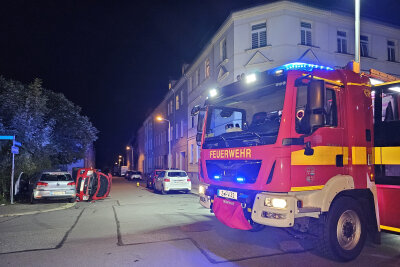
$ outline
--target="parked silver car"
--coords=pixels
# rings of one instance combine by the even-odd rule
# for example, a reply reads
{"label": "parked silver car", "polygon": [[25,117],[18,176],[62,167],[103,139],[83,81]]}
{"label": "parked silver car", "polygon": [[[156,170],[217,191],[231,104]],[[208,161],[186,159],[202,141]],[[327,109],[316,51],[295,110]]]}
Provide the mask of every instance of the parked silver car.
{"label": "parked silver car", "polygon": [[40,174],[36,176],[30,181],[31,191],[31,202],[32,204],[41,199],[67,199],[71,202],[74,202],[76,197],[76,191],[74,179],[72,177],[68,172],[48,171]]}

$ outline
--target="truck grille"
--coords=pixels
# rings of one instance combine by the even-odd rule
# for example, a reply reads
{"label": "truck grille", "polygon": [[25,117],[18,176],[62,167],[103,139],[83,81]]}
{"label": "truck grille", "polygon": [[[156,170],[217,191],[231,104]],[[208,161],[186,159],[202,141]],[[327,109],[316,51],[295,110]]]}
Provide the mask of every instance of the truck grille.
{"label": "truck grille", "polygon": [[255,183],[258,176],[261,165],[262,160],[206,160],[206,165],[208,177],[213,180],[220,181],[225,181],[241,183],[246,183],[250,184]]}

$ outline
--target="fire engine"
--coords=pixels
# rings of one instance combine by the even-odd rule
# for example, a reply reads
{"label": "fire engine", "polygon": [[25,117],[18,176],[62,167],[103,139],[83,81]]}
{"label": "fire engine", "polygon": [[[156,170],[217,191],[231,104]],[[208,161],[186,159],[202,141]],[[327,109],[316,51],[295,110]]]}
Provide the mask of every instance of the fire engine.
{"label": "fire engine", "polygon": [[[219,221],[230,227],[244,230],[257,231],[265,226],[288,227],[315,235],[316,247],[323,255],[344,261],[352,260],[360,254],[368,235],[379,244],[381,229],[400,232],[400,214],[395,203],[400,203],[400,83],[395,77],[374,71],[367,74],[355,71],[351,64],[341,69],[336,69],[319,65],[297,62],[288,64],[263,72],[250,74],[234,83],[219,89],[212,89],[203,107],[195,106],[192,111],[192,116],[198,116],[198,126],[196,139],[201,148],[199,166],[200,188],[200,204],[211,209]],[[379,78],[385,82],[373,86],[373,78]]]}

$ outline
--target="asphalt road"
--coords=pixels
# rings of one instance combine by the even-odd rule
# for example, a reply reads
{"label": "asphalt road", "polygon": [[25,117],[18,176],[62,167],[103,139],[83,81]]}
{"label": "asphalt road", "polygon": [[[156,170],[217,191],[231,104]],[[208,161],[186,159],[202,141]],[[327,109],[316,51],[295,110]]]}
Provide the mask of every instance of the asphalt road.
{"label": "asphalt road", "polygon": [[257,233],[231,229],[223,225],[207,210],[200,206],[197,196],[190,194],[176,194],[160,195],[121,178],[114,178],[111,195],[108,199],[92,203],[82,202],[69,209],[33,215],[0,218],[0,266],[214,266],[363,266],[400,266],[400,236],[384,233],[382,237],[382,245],[367,244],[362,253],[356,260],[348,263],[338,263],[321,257],[314,252],[311,241],[306,237],[301,237],[285,229],[269,228]]}

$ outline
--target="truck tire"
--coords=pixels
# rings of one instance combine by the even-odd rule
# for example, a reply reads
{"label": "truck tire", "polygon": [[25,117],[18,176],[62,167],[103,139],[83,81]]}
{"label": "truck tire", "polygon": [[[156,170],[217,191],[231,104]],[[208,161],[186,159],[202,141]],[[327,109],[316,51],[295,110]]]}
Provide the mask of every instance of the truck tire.
{"label": "truck tire", "polygon": [[367,233],[367,228],[366,221],[359,203],[354,199],[350,197],[341,197],[333,202],[328,214],[320,218],[317,230],[317,237],[315,240],[317,250],[323,255],[334,260],[347,261],[355,259],[361,252],[365,244]]}

